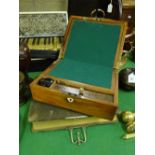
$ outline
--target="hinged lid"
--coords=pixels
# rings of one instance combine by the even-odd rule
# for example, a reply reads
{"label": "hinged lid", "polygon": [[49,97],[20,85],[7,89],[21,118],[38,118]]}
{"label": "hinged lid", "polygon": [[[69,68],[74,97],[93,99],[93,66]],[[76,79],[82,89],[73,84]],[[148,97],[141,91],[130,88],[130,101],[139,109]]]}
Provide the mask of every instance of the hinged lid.
{"label": "hinged lid", "polygon": [[113,68],[117,69],[120,59],[123,47],[125,37],[126,29],[126,22],[121,21],[117,21],[106,19],[101,19],[91,18],[72,16],[69,21],[65,35],[65,40],[64,47],[60,56],[64,59],[59,63],[58,63],[52,72],[48,74],[53,76],[65,79],[76,81],[93,85],[103,87],[110,89],[112,85],[112,80]]}
{"label": "hinged lid", "polygon": [[86,17],[72,16],[69,21],[65,35],[65,41],[62,58],[63,57],[65,53],[65,58],[76,58],[77,60],[81,59],[85,61],[89,59],[88,61],[97,61],[98,64],[100,62],[111,67],[116,68],[121,56],[124,43],[125,36],[127,27],[127,23],[124,21],[119,21],[101,18],[92,18]]}

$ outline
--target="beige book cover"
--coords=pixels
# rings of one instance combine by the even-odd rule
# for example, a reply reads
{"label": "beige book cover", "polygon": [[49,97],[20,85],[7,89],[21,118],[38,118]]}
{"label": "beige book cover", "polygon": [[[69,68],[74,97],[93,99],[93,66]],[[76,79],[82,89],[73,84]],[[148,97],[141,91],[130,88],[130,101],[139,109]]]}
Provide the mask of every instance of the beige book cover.
{"label": "beige book cover", "polygon": [[52,105],[44,104],[40,103],[42,102],[32,101],[30,105],[28,117],[28,121],[32,123],[32,131],[41,131],[54,130],[70,128],[75,127],[92,126],[90,125],[104,124],[113,123],[117,121],[117,120],[116,116],[112,121],[105,119],[86,115],[72,111],[60,108],[54,106]]}

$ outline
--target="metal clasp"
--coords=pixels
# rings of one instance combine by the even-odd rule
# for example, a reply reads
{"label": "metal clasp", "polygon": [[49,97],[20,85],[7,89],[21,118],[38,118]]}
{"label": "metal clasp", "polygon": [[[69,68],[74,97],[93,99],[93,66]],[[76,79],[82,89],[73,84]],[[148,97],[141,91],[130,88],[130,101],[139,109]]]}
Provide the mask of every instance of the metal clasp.
{"label": "metal clasp", "polygon": [[[87,138],[86,135],[86,128],[84,127],[75,127],[73,128],[69,128],[71,138],[71,142],[74,144],[78,144],[79,145],[83,143],[86,143]],[[79,128],[81,131],[78,130],[76,133],[76,140],[74,136],[75,135],[73,131],[75,128]]]}

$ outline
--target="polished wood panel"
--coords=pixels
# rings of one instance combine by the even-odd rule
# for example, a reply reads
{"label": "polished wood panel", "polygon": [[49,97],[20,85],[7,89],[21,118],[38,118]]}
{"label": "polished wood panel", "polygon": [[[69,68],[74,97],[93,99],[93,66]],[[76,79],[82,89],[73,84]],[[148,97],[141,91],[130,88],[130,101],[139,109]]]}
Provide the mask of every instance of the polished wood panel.
{"label": "polished wood panel", "polygon": [[[91,99],[85,99],[77,97],[75,97],[61,93],[62,92],[55,91],[52,89],[45,88],[37,85],[32,86],[31,84],[31,90],[33,98],[38,101],[43,102],[54,105],[73,110],[90,115],[101,117],[109,119],[113,119],[114,116],[117,108],[117,106],[112,103],[109,103],[105,101],[101,102],[97,101],[91,101]],[[67,98],[72,98],[74,101],[71,103],[67,101]]]}

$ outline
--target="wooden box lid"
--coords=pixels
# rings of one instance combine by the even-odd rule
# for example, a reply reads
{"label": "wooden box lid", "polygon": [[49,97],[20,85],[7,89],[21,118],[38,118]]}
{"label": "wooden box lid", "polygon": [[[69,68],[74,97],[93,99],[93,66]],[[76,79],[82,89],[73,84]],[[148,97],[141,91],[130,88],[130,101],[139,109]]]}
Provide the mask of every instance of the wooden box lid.
{"label": "wooden box lid", "polygon": [[112,88],[112,79],[113,69],[118,67],[118,63],[120,59],[123,47],[124,40],[126,29],[126,23],[121,21],[117,21],[105,19],[88,18],[84,17],[72,16],[69,21],[66,32],[65,37],[65,41],[63,50],[61,54],[61,58],[63,58],[49,74],[49,75],[61,78],[88,84],[96,86],[103,87],[108,89]]}

